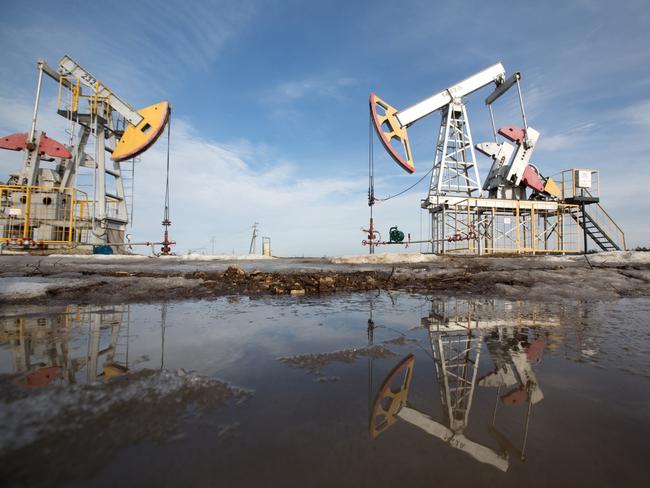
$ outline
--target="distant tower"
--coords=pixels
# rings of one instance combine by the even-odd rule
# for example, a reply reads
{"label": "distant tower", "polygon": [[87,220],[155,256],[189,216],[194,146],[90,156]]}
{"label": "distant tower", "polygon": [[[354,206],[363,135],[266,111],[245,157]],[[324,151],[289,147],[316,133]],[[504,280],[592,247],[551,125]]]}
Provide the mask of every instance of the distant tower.
{"label": "distant tower", "polygon": [[253,230],[249,249],[249,254],[256,254],[256,245],[258,234],[258,228],[259,223],[255,222],[252,227]]}

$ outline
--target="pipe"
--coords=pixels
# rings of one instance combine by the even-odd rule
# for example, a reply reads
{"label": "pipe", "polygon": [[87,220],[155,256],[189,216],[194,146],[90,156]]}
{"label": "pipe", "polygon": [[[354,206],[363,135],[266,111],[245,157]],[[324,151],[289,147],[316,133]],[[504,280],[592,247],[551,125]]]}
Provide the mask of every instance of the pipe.
{"label": "pipe", "polygon": [[[166,243],[164,242],[154,242],[146,241],[148,242],[136,243],[113,243],[101,244],[99,245],[106,246],[116,247],[125,246],[141,246],[162,245]],[[168,241],[168,244],[176,244],[175,241]]]}
{"label": "pipe", "polygon": [[495,124],[495,122],[493,114],[492,105],[490,104],[487,106],[489,107],[489,111],[491,123],[493,131],[494,139],[496,143],[498,143],[497,132]]}
{"label": "pipe", "polygon": [[43,67],[43,62],[39,61],[37,64],[38,72],[38,77],[35,102],[30,132],[29,134],[28,143],[34,143],[34,136],[35,134],[37,117],[39,105],[41,88],[42,83]]}
{"label": "pipe", "polygon": [[527,131],[528,127],[527,120],[524,108],[523,98],[520,87],[519,78],[517,78],[516,84],[519,98],[523,121],[525,130]]}

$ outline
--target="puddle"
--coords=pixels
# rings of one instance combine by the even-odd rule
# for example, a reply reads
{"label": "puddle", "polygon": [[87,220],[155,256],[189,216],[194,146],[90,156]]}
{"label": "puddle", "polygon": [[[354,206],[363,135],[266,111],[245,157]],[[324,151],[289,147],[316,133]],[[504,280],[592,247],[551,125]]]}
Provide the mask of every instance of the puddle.
{"label": "puddle", "polygon": [[644,485],[650,477],[645,455],[650,426],[650,299],[625,299],[612,302],[542,303],[413,295],[405,293],[366,293],[317,298],[223,298],[218,300],[118,306],[3,307],[0,317],[0,478],[12,486],[139,486],[143,485],[308,486],[468,486],[614,485],[622,478]]}

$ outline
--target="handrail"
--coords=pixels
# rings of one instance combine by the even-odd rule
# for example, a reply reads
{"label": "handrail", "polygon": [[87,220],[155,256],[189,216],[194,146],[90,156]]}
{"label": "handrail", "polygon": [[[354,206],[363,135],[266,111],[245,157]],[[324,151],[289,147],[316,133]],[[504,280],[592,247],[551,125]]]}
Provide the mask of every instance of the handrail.
{"label": "handrail", "polygon": [[[623,250],[626,250],[625,234],[615,221],[599,203],[595,203],[596,211],[592,211],[584,210],[592,221],[593,220],[603,234],[605,234],[607,238],[621,245]],[[587,190],[587,194],[591,196],[591,195]]]}
{"label": "handrail", "polygon": [[[624,235],[624,231],[618,226],[614,220],[602,206],[598,203],[596,203],[596,204],[600,210],[604,213],[614,226]],[[592,196],[590,192],[589,191],[585,189],[585,192],[590,196]]]}

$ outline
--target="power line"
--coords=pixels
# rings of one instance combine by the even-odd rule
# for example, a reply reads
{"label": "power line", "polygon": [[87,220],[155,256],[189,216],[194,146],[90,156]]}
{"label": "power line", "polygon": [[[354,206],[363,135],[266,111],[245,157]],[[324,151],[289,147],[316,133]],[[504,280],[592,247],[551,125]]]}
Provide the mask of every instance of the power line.
{"label": "power line", "polygon": [[391,199],[399,196],[407,192],[412,189],[420,183],[432,172],[433,168],[433,166],[429,171],[422,176],[419,180],[412,185],[400,192],[394,195],[389,195],[388,197],[384,198],[376,198],[373,200],[380,201],[387,201]]}

